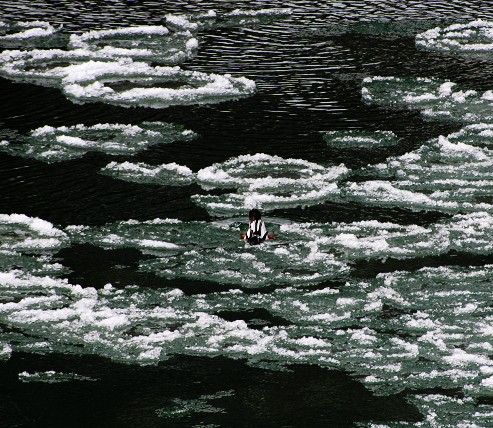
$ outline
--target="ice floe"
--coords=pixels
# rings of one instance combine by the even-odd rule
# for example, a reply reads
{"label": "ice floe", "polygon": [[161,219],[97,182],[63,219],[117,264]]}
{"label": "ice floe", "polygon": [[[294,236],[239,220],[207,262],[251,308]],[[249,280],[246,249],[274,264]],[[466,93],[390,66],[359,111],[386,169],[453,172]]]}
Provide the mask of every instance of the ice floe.
{"label": "ice floe", "polygon": [[69,245],[69,238],[64,232],[56,228],[50,223],[42,219],[15,214],[8,215],[4,214],[0,214],[0,270],[23,269],[33,274],[42,275],[59,275],[66,272],[66,269],[59,263],[53,260],[53,255],[61,249]]}
{"label": "ice floe", "polygon": [[374,149],[398,145],[400,139],[391,131],[375,131],[353,130],[346,131],[330,131],[325,133],[323,137],[328,146],[334,148],[339,148],[343,149],[348,148],[355,148]]}
{"label": "ice floe", "polygon": [[396,206],[420,210],[435,210],[449,212],[469,212],[482,211],[493,212],[493,153],[491,149],[493,127],[489,124],[470,125],[455,133],[430,140],[418,149],[398,157],[390,157],[386,162],[375,165],[369,169],[377,180],[348,184],[344,191],[346,197],[359,202],[375,204],[383,206]]}
{"label": "ice floe", "polygon": [[198,136],[193,131],[184,129],[181,125],[161,122],[143,122],[138,125],[110,124],[98,124],[90,126],[80,124],[69,127],[64,126],[58,127],[45,126],[31,131],[27,136],[21,135],[11,135],[6,137],[11,141],[5,140],[0,146],[0,150],[13,155],[36,159],[48,163],[63,161],[78,158],[91,151],[100,152],[111,155],[124,155],[131,156],[155,144],[164,144],[181,141],[190,141]]}
{"label": "ice floe", "polygon": [[194,32],[209,29],[233,27],[250,27],[265,24],[289,17],[292,13],[292,9],[288,8],[266,8],[262,9],[235,9],[231,11],[222,13],[213,10],[203,13],[197,13],[185,15],[169,14],[165,16],[166,26],[173,29],[189,31]]}
{"label": "ice floe", "polygon": [[[374,279],[350,281],[339,287],[314,290],[290,287],[281,287],[267,293],[254,293],[233,289],[221,292],[187,295],[177,289],[144,289],[133,286],[118,290],[109,285],[100,290],[69,284],[66,280],[34,277],[11,272],[0,274],[0,291],[12,293],[0,305],[0,319],[5,328],[0,334],[0,339],[15,352],[58,352],[97,355],[132,364],[155,364],[176,354],[245,358],[250,364],[262,366],[270,362],[286,365],[299,363],[314,364],[353,373],[366,387],[381,395],[391,395],[406,390],[409,399],[431,407],[432,411],[424,413],[440,422],[452,405],[457,418],[484,418],[491,406],[477,407],[477,398],[490,395],[493,369],[491,340],[493,316],[490,304],[492,265],[477,268],[451,267],[427,268],[414,272],[397,272],[382,274]],[[273,316],[261,326],[241,319],[241,312],[262,309]],[[448,390],[460,391],[461,398],[425,396],[428,390],[437,389]],[[221,312],[238,313],[238,320],[228,321],[221,316]],[[282,326],[271,320],[284,319]]]}
{"label": "ice floe", "polygon": [[163,64],[178,64],[194,56],[198,48],[198,40],[188,31],[170,31],[166,26],[138,26],[106,30],[95,30],[76,35],[70,35],[69,48],[87,50],[103,56],[116,58],[125,57],[140,60],[151,61]]}
{"label": "ice floe", "polygon": [[[170,106],[220,102],[251,95],[255,89],[255,83],[244,77],[233,77],[229,74],[219,75],[184,70],[169,65],[179,64],[194,56],[198,48],[198,41],[195,35],[197,28],[184,18],[169,16],[166,20],[174,24],[169,27],[165,26],[138,26],[104,30],[95,30],[80,34],[71,34],[67,49],[46,49],[8,50],[0,53],[0,77],[60,88],[67,97],[75,102],[105,102],[122,106],[138,106],[161,108]],[[31,41],[30,33],[24,37]],[[41,27],[37,32],[47,30]]]}
{"label": "ice floe", "polygon": [[471,55],[491,56],[493,52],[493,21],[476,20],[465,24],[454,24],[443,28],[437,27],[426,31],[416,36],[416,45],[424,49],[447,53],[458,53]]}
{"label": "ice floe", "polygon": [[[156,256],[156,258],[141,261],[139,269],[167,278],[185,278],[210,281],[227,284],[236,284],[248,287],[259,287],[276,283],[299,285],[318,283],[324,280],[345,277],[350,269],[343,260],[339,260],[329,251],[319,251],[315,242],[309,241],[299,234],[291,234],[287,229],[283,234],[283,240],[278,242],[274,240],[256,248],[247,246],[240,238],[241,224],[235,221],[225,223],[221,222],[181,222],[171,219],[155,220],[146,222],[128,221],[97,227],[71,226],[66,229],[73,242],[88,243],[106,248],[118,248],[127,247],[139,249],[142,253]],[[279,224],[269,223],[269,232],[275,235],[280,229]],[[293,242],[288,246],[290,238],[295,236],[299,238],[299,242]]]}
{"label": "ice floe", "polygon": [[427,118],[469,123],[488,122],[493,121],[493,92],[489,90],[482,93],[471,89],[460,89],[457,84],[449,81],[432,78],[414,78],[373,76],[363,79],[362,96],[364,101],[373,104],[381,105],[392,108],[404,108],[420,110],[423,116]]}
{"label": "ice floe", "polygon": [[195,182],[195,174],[188,167],[172,163],[153,166],[144,163],[140,163],[122,162],[124,163],[111,162],[102,169],[100,173],[116,179],[133,182],[149,184],[154,184],[174,186],[188,185]]}
{"label": "ice floe", "polygon": [[339,193],[337,181],[347,176],[350,171],[343,165],[327,167],[300,159],[288,159],[270,155],[260,153],[253,155],[244,155],[232,158],[222,163],[218,163],[197,171],[197,179],[199,184],[206,189],[217,188],[235,188],[238,192],[219,195],[196,195],[192,198],[197,205],[204,207],[213,215],[232,215],[245,212],[256,207],[265,210],[318,204]]}
{"label": "ice floe", "polygon": [[173,105],[187,105],[209,103],[215,103],[251,95],[255,90],[255,82],[243,77],[233,77],[228,74],[222,75],[183,70],[178,67],[153,67],[146,63],[123,59],[116,62],[89,61],[85,63],[66,67],[67,76],[63,80],[63,92],[68,98],[77,103],[92,102],[101,102],[126,107],[136,106],[156,108],[164,108]]}
{"label": "ice floe", "polygon": [[242,224],[234,220],[218,222],[182,222],[171,219],[140,222],[133,220],[96,227],[82,226],[68,226],[65,231],[74,243],[87,243],[109,249],[124,248],[134,248],[155,258],[148,257],[140,262],[140,269],[169,279],[182,278],[211,281],[224,284],[234,284],[248,288],[279,284],[298,286],[321,283],[328,280],[345,278],[350,274],[351,262],[364,260],[411,259],[442,255],[450,253],[493,254],[493,216],[485,212],[457,215],[426,227],[414,225],[403,226],[395,223],[368,221],[349,223],[288,223],[272,218],[265,219],[270,234],[279,237],[256,247],[250,247],[241,240]]}
{"label": "ice floe", "polygon": [[47,22],[41,21],[20,21],[18,22],[12,22],[4,23],[0,27],[0,47],[20,47],[25,48],[63,46],[67,41],[68,37],[62,34],[61,28],[56,28]]}
{"label": "ice floe", "polygon": [[0,233],[2,237],[0,245],[0,249],[11,249],[21,251],[26,251],[28,250],[33,252],[58,249],[63,247],[67,243],[68,237],[64,232],[54,227],[50,222],[37,218],[29,217],[22,214],[14,214],[8,215],[4,214],[0,214]]}
{"label": "ice floe", "polygon": [[157,409],[156,414],[161,418],[181,418],[189,416],[196,413],[225,413],[224,409],[212,406],[209,402],[215,400],[226,397],[233,396],[235,392],[231,391],[221,391],[214,394],[202,395],[195,399],[188,400],[178,399],[179,398],[173,399],[173,405],[168,407]]}
{"label": "ice floe", "polygon": [[79,375],[75,373],[69,373],[52,371],[38,372],[30,373],[26,371],[19,373],[18,377],[21,382],[26,383],[62,383],[76,381],[93,381],[97,380],[86,376]]}

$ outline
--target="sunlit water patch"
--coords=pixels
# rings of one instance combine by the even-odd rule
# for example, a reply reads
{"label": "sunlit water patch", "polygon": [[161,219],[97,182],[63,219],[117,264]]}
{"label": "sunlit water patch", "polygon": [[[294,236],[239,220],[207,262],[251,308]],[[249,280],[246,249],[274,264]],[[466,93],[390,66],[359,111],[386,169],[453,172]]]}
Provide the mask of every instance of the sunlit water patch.
{"label": "sunlit water patch", "polygon": [[324,134],[323,138],[329,147],[334,148],[339,148],[343,149],[348,148],[357,148],[372,149],[385,148],[391,146],[399,145],[399,138],[391,131],[376,131],[354,130],[349,130],[347,131],[329,131]]}
{"label": "sunlit water patch", "polygon": [[363,79],[362,97],[365,102],[393,108],[404,108],[420,110],[424,117],[431,119],[437,119],[461,122],[491,122],[493,118],[493,92],[489,90],[481,93],[475,90],[465,89],[460,89],[457,84],[449,81],[431,78],[386,77],[376,76]]}
{"label": "sunlit water patch", "polygon": [[98,124],[90,126],[80,124],[69,127],[64,126],[58,127],[45,126],[32,131],[27,135],[7,135],[5,140],[0,143],[0,150],[12,155],[35,159],[49,163],[64,161],[81,157],[91,151],[100,152],[111,155],[126,155],[131,156],[155,144],[167,144],[182,141],[190,141],[198,136],[193,131],[184,129],[181,125],[161,122],[144,122],[138,125],[108,124]]}
{"label": "sunlit water patch", "polygon": [[300,159],[288,159],[259,153],[254,155],[244,155],[201,169],[197,174],[198,183],[206,189],[217,188],[221,189],[232,188],[237,189],[236,193],[228,193],[221,195],[195,195],[192,199],[198,205],[205,208],[213,215],[232,215],[246,212],[252,208],[260,208],[266,210],[311,205],[320,203],[339,193],[337,181],[348,175],[349,171],[344,165],[327,167]]}
{"label": "sunlit water patch", "polygon": [[493,212],[493,152],[491,148],[493,127],[488,124],[476,124],[467,126],[461,130],[446,137],[441,136],[427,142],[417,150],[398,157],[391,157],[385,162],[369,168],[370,173],[381,180],[351,183],[344,189],[346,197],[359,202],[375,204],[383,206],[397,206],[420,210],[436,210],[448,212],[467,212],[484,211]]}
{"label": "sunlit water patch", "polygon": [[443,28],[439,27],[431,29],[416,36],[416,46],[429,50],[447,53],[458,54],[456,53],[478,56],[487,58],[492,56],[493,52],[493,21],[476,20],[465,24],[454,24]]}
{"label": "sunlit water patch", "polygon": [[110,177],[127,181],[148,184],[155,184],[173,186],[189,185],[195,181],[195,174],[188,167],[172,163],[154,166],[143,163],[139,163],[123,162],[124,163],[111,162],[100,171],[101,174],[110,176]]}

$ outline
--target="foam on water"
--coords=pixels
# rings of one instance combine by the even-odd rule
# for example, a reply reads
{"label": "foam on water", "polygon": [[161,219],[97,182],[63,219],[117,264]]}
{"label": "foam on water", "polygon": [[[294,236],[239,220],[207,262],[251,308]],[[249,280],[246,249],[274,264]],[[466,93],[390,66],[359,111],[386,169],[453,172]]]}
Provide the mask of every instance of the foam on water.
{"label": "foam on water", "polygon": [[206,189],[219,188],[235,188],[237,193],[228,193],[220,195],[195,195],[191,198],[198,205],[205,208],[213,215],[232,215],[246,212],[250,209],[257,207],[266,211],[281,207],[285,208],[317,204],[323,202],[340,192],[336,182],[348,175],[349,170],[343,165],[327,167],[300,159],[287,159],[275,156],[258,153],[254,155],[244,155],[232,158],[224,162],[215,164],[198,171],[197,176],[198,183]]}
{"label": "foam on water", "polygon": [[329,147],[336,148],[365,148],[370,149],[386,147],[397,145],[399,144],[399,138],[391,131],[378,131],[351,130],[347,131],[329,131],[324,134],[323,138]]}
{"label": "foam on water", "polygon": [[418,149],[398,157],[389,157],[385,163],[377,164],[368,170],[377,178],[384,178],[389,181],[377,180],[349,184],[344,190],[345,196],[359,202],[390,206],[397,206],[415,209],[437,210],[448,212],[458,212],[493,211],[493,151],[489,148],[492,143],[492,126],[487,123],[470,125],[455,133],[430,140]]}
{"label": "foam on water", "polygon": [[63,126],[55,128],[47,125],[32,131],[27,135],[11,135],[6,137],[11,141],[5,141],[0,146],[0,150],[12,155],[35,159],[49,163],[64,161],[81,157],[91,151],[100,152],[111,155],[126,155],[131,156],[153,145],[171,143],[181,141],[190,141],[198,136],[193,131],[184,129],[181,125],[161,122],[143,122],[138,125],[108,124],[98,124],[91,126],[80,124],[69,127]]}
{"label": "foam on water", "polygon": [[363,79],[362,96],[364,101],[393,108],[400,108],[419,109],[425,118],[469,123],[488,122],[493,121],[493,93],[489,90],[482,93],[474,90],[460,90],[457,84],[449,81],[432,78],[414,78],[373,76]]}
{"label": "foam on water", "polygon": [[113,178],[133,182],[149,184],[155,184],[173,186],[189,185],[195,181],[195,175],[188,167],[172,163],[154,166],[143,163],[138,163],[122,162],[124,163],[111,162],[99,172]]}
{"label": "foam on water", "polygon": [[454,24],[443,28],[437,27],[426,31],[416,36],[416,45],[421,48],[434,51],[457,54],[457,53],[471,55],[486,57],[490,57],[493,52],[493,21],[476,20],[465,24]]}

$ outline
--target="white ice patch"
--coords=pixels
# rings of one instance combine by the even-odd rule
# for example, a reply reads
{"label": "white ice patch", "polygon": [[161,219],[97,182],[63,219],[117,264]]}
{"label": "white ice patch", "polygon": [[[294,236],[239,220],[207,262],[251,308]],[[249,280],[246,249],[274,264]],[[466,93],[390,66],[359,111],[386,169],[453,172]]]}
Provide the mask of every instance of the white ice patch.
{"label": "white ice patch", "polygon": [[[461,402],[453,402],[454,414],[463,419],[475,397],[489,394],[492,387],[492,349],[482,346],[488,339],[480,330],[492,325],[492,316],[489,308],[492,266],[477,268],[428,268],[413,272],[398,272],[383,274],[372,280],[348,282],[336,291],[322,293],[301,288],[281,287],[267,293],[245,293],[235,290],[197,295],[188,295],[177,290],[128,288],[121,290],[108,286],[101,290],[87,289],[51,278],[20,277],[15,273],[4,274],[0,281],[0,293],[13,292],[11,303],[0,303],[0,320],[7,328],[0,335],[9,333],[10,328],[23,333],[16,342],[15,349],[24,352],[35,352],[42,338],[45,351],[97,355],[132,364],[154,364],[176,354],[231,357],[248,359],[252,365],[272,360],[281,364],[300,363],[314,364],[352,372],[380,396],[394,394],[404,390],[417,391],[418,395],[408,393],[411,399],[423,399],[422,404],[435,406],[437,416],[443,417],[451,404],[450,397],[422,396],[420,390],[441,389],[461,390]],[[258,330],[243,320],[227,321],[220,316],[222,311],[239,313],[256,309],[263,309],[284,320],[283,325],[271,325]],[[457,313],[457,293],[461,293],[461,305],[482,308],[479,312]],[[46,372],[38,374],[21,373],[25,381],[33,381],[37,376],[49,379],[51,374]],[[376,307],[370,304],[377,298],[382,300],[382,305]]]}
{"label": "white ice patch", "polygon": [[[181,29],[174,25],[171,29],[164,26],[143,26],[94,31],[71,36],[68,49],[53,49],[13,50],[0,53],[0,76],[15,80],[60,88],[67,97],[76,103],[93,102],[104,102],[121,106],[141,106],[155,108],[162,108],[172,105],[184,105],[221,102],[252,95],[255,90],[255,83],[244,77],[233,77],[228,74],[221,75],[181,70],[179,67],[151,66],[150,62],[168,65],[178,64],[192,57],[198,49],[198,41],[192,31],[198,29],[191,24],[185,28],[183,23],[189,21],[182,19]],[[180,21],[180,17],[174,17],[175,23]],[[203,18],[208,20],[210,16]]]}
{"label": "white ice patch", "polygon": [[488,56],[493,55],[493,23],[490,21],[476,20],[465,24],[456,24],[442,28],[438,27],[429,30],[416,36],[416,45],[424,49],[446,53]]}
{"label": "white ice patch", "polygon": [[190,141],[198,136],[192,131],[185,130],[182,126],[163,122],[144,122],[139,125],[107,124],[98,124],[91,126],[80,124],[69,127],[63,126],[55,128],[50,126],[46,126],[33,130],[26,136],[16,136],[11,143],[0,148],[0,150],[16,156],[32,158],[49,163],[73,159],[81,157],[90,151],[100,152],[111,155],[125,155],[132,156],[157,144],[164,144],[181,141]]}
{"label": "white ice patch", "polygon": [[[133,221],[110,224],[99,227],[70,227],[66,230],[74,243],[88,243],[106,248],[130,247],[159,258],[141,261],[141,269],[168,278],[184,278],[255,287],[276,283],[297,286],[305,284],[317,284],[327,280],[346,277],[349,271],[348,260],[408,259],[442,255],[454,251],[460,253],[493,254],[493,217],[485,212],[456,216],[425,227],[368,221],[351,223],[326,223],[277,224],[275,219],[264,219],[270,234],[280,238],[268,241],[257,247],[249,247],[240,239],[241,225],[235,222],[224,223],[153,221],[141,222]],[[388,301],[406,306],[406,301],[393,294],[389,283],[387,287],[368,295],[368,305],[378,309]],[[473,314],[480,311],[479,307],[462,305],[454,309],[455,314]]]}
{"label": "white ice patch", "polygon": [[405,78],[376,76],[363,79],[362,96],[367,103],[388,106],[392,108],[398,108],[419,109],[427,119],[436,119],[466,123],[489,122],[493,121],[492,104],[490,90],[483,93],[472,90],[460,90],[455,83],[432,78]]}
{"label": "white ice patch", "polygon": [[173,163],[160,165],[155,167],[142,163],[138,163],[122,162],[124,163],[111,162],[102,169],[101,173],[116,179],[139,183],[178,186],[192,184],[195,180],[195,174],[187,167]]}
{"label": "white ice patch", "polygon": [[65,268],[58,263],[53,263],[52,257],[55,253],[69,244],[69,238],[64,232],[56,228],[50,223],[44,220],[23,215],[15,214],[8,215],[4,214],[0,214],[0,271],[16,268],[23,268],[33,273],[41,275],[46,274],[58,275],[64,272]]}
{"label": "white ice patch", "polygon": [[185,71],[177,67],[153,67],[145,63],[123,59],[116,62],[89,61],[83,64],[69,66],[65,68],[66,76],[62,81],[62,90],[67,97],[76,103],[93,102],[103,102],[126,107],[137,106],[156,108],[163,108],[173,105],[185,105],[220,102],[251,95],[255,90],[255,83],[243,77],[233,77],[229,75],[208,74],[195,71]]}
{"label": "white ice patch", "polygon": [[62,383],[76,381],[97,381],[94,379],[74,373],[57,372],[53,371],[38,372],[30,373],[25,371],[20,373],[19,373],[18,377],[21,382],[26,383]]}
{"label": "white ice patch", "polygon": [[340,192],[336,182],[349,174],[349,170],[343,165],[327,167],[300,159],[283,158],[259,153],[254,155],[244,155],[232,158],[222,163],[215,164],[198,171],[197,176],[198,183],[206,189],[217,188],[234,188],[238,192],[219,196],[205,195],[195,195],[193,199],[199,206],[203,206],[214,215],[228,215],[242,213],[252,208],[260,208],[267,210],[283,207],[293,207],[321,203]]}
{"label": "white ice patch", "polygon": [[493,142],[491,135],[491,124],[475,124],[467,126],[458,132],[430,140],[418,149],[398,157],[390,157],[386,161],[368,169],[378,177],[384,178],[389,181],[378,180],[355,183],[350,183],[344,190],[345,197],[359,202],[376,204],[383,206],[398,206],[411,209],[434,210],[449,212],[475,212],[480,211],[493,212],[493,152],[490,147]]}
{"label": "white ice patch", "polygon": [[374,131],[374,132],[358,130],[352,130],[348,131],[330,131],[324,134],[324,140],[330,148],[363,148],[372,149],[397,145],[399,141],[398,137],[391,131]]}
{"label": "white ice patch", "polygon": [[107,30],[96,30],[83,33],[79,35],[71,35],[69,45],[72,50],[78,49],[90,51],[103,56],[115,58],[122,57],[132,58],[136,60],[144,60],[153,61],[164,64],[177,64],[191,58],[195,54],[198,47],[197,39],[188,31],[170,31],[166,26],[137,26]]}
{"label": "white ice patch", "polygon": [[63,44],[66,42],[66,38],[61,36],[61,28],[56,28],[47,22],[41,21],[32,21],[28,22],[18,22],[2,23],[1,27],[3,33],[0,37],[0,46],[7,47],[17,47],[54,46]]}

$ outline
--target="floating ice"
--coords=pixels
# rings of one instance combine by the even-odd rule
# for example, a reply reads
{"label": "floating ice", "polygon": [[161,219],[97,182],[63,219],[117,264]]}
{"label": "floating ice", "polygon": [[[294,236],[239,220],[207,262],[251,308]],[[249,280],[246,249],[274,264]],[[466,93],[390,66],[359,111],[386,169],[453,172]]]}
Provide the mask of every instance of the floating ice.
{"label": "floating ice", "polygon": [[343,165],[327,167],[300,159],[288,159],[259,153],[254,155],[245,155],[230,159],[222,163],[215,164],[198,171],[197,178],[200,185],[206,189],[215,188],[236,188],[237,192],[217,196],[211,195],[193,195],[194,202],[205,208],[214,215],[229,215],[241,213],[255,207],[267,210],[283,207],[293,207],[321,203],[340,192],[336,182],[347,175],[350,171]]}
{"label": "floating ice", "polygon": [[476,20],[465,24],[454,24],[443,28],[437,27],[424,32],[416,36],[416,46],[430,50],[449,53],[461,53],[485,56],[490,56],[493,52],[493,22],[480,20]]}
{"label": "floating ice", "polygon": [[31,83],[43,86],[54,87],[61,87],[63,78],[67,75],[67,71],[66,67],[70,65],[84,63],[91,60],[100,61],[115,61],[110,51],[92,51],[81,49],[68,50],[54,49],[45,50],[35,49],[33,50],[7,50],[0,53],[0,76],[16,81]]}
{"label": "floating ice", "polygon": [[131,220],[97,227],[81,226],[68,226],[65,230],[73,243],[88,243],[108,249],[129,247],[137,248],[145,253],[149,252],[160,255],[168,254],[170,249],[174,254],[177,249],[200,249],[220,245],[238,244],[239,232],[237,224],[225,225],[216,223],[198,222],[183,222],[173,219],[156,219],[142,222]]}
{"label": "floating ice", "polygon": [[319,252],[303,244],[293,244],[288,250],[265,244],[256,248],[252,248],[248,251],[238,245],[234,248],[226,248],[206,249],[199,251],[192,250],[173,257],[164,257],[151,260],[141,261],[140,266],[141,270],[154,273],[165,278],[182,278],[211,281],[223,284],[231,284],[255,288],[275,284],[301,286],[320,283],[326,280],[345,278],[349,270],[345,262],[339,261],[330,253]]}
{"label": "floating ice", "polygon": [[491,122],[493,118],[493,97],[491,91],[480,93],[474,90],[458,90],[455,83],[448,81],[431,78],[405,78],[376,76],[365,78],[363,82],[362,93],[363,100],[369,103],[382,105],[394,108],[400,108],[419,109],[426,118],[465,122]]}
{"label": "floating ice", "polygon": [[12,350],[11,346],[7,343],[0,341],[0,361],[10,359],[11,354]]}
{"label": "floating ice", "polygon": [[[132,364],[155,364],[176,354],[240,358],[261,366],[268,362],[284,364],[314,364],[353,373],[368,388],[381,395],[391,395],[406,390],[410,401],[419,401],[424,414],[438,422],[451,410],[459,419],[480,422],[492,409],[491,405],[477,406],[477,397],[490,396],[493,348],[489,342],[493,333],[493,312],[491,308],[491,289],[492,265],[478,268],[428,268],[413,272],[398,272],[383,274],[374,279],[349,282],[338,288],[325,288],[314,290],[281,286],[267,293],[244,292],[236,289],[217,293],[187,295],[176,289],[141,289],[133,286],[118,290],[108,285],[102,290],[71,285],[65,280],[24,276],[11,272],[0,275],[0,294],[10,293],[10,297],[0,303],[1,341],[7,337],[13,352],[58,352],[97,355]],[[261,325],[242,320],[241,313],[261,309],[273,316]],[[460,392],[460,398],[422,395],[432,389],[451,389]],[[220,316],[222,312],[239,314],[237,321],[227,321]],[[284,320],[281,326],[274,320]]]}
{"label": "floating ice", "polygon": [[448,212],[465,212],[484,211],[493,212],[493,151],[489,148],[493,142],[492,133],[493,127],[488,124],[477,124],[467,126],[460,131],[449,135],[428,141],[417,150],[398,157],[391,157],[384,163],[375,165],[371,170],[378,178],[385,178],[390,181],[376,180],[349,184],[344,190],[346,197],[360,202],[388,206],[397,206],[414,209],[436,210]]}
{"label": "floating ice", "polygon": [[183,105],[220,102],[251,95],[255,90],[255,83],[243,77],[233,77],[229,74],[221,75],[182,70],[177,67],[152,66],[156,64],[177,64],[193,56],[198,48],[198,41],[188,29],[169,29],[163,26],[140,26],[108,30],[94,31],[71,36],[68,50],[61,49],[20,51],[16,50],[5,51],[0,54],[0,75],[13,80],[29,82],[41,85],[59,87],[69,99],[78,103],[99,101],[122,106],[140,106],[156,108],[163,108],[172,105]]}
{"label": "floating ice", "polygon": [[74,373],[69,373],[50,371],[43,372],[36,372],[32,373],[26,372],[21,372],[18,376],[20,381],[24,383],[62,383],[76,381],[94,381],[97,379],[94,379]]}
{"label": "floating ice", "polygon": [[13,141],[0,145],[0,150],[10,154],[39,160],[50,163],[78,158],[90,151],[95,151],[113,155],[133,155],[155,144],[163,144],[181,141],[190,141],[197,136],[193,131],[184,129],[181,125],[159,122],[144,122],[139,125],[107,124],[99,124],[91,126],[80,124],[69,127],[62,126],[57,128],[46,126],[33,130],[26,136],[10,137]]}
{"label": "floating ice", "polygon": [[79,35],[71,35],[69,45],[70,49],[80,49],[90,51],[103,56],[110,56],[114,58],[124,57],[167,64],[178,64],[195,55],[198,45],[197,39],[188,31],[171,31],[164,26],[138,26],[132,27],[85,32]]}
{"label": "floating ice", "polygon": [[324,140],[328,146],[335,148],[366,148],[371,149],[396,145],[400,142],[398,138],[392,131],[376,131],[350,130],[348,131],[330,131],[324,134]]}
{"label": "floating ice", "polygon": [[[73,242],[88,243],[106,248],[133,247],[145,253],[159,257],[141,262],[140,269],[168,278],[180,277],[221,283],[242,285],[246,287],[259,287],[275,283],[282,284],[303,285],[346,276],[349,268],[343,260],[339,260],[329,251],[319,251],[315,241],[307,241],[307,237],[297,233],[284,232],[282,241],[270,241],[256,248],[247,246],[240,238],[241,230],[236,222],[228,223],[184,222],[158,220],[143,222],[132,221],[110,224],[100,227],[89,227],[71,226],[66,229]],[[268,223],[270,233],[276,234],[281,229],[274,223]],[[298,242],[290,240],[294,237],[298,238]]]}
{"label": "floating ice", "polygon": [[61,46],[66,44],[67,38],[61,34],[60,27],[58,30],[47,22],[39,21],[32,21],[28,22],[21,22],[3,23],[0,38],[0,46],[5,47],[21,47],[25,48],[34,47],[40,47]]}
{"label": "floating ice", "polygon": [[59,275],[67,271],[60,263],[53,262],[52,257],[55,253],[69,244],[69,238],[65,233],[55,227],[50,223],[40,219],[14,214],[10,215],[0,214],[0,270],[23,269],[33,274],[42,275]]}
{"label": "floating ice", "polygon": [[139,183],[175,186],[188,185],[195,181],[195,175],[188,167],[179,165],[175,163],[165,164],[157,166],[153,166],[142,163],[138,163],[122,162],[124,163],[111,162],[103,168],[100,172],[113,178]]}
{"label": "floating ice", "polygon": [[234,391],[222,391],[211,395],[203,395],[194,400],[173,399],[173,406],[156,410],[157,415],[162,418],[178,418],[187,417],[195,413],[225,413],[225,409],[214,407],[208,403],[210,401],[234,395]]}
{"label": "floating ice", "polygon": [[269,240],[257,247],[246,246],[240,238],[241,224],[233,221],[217,222],[179,222],[175,220],[129,221],[97,227],[71,226],[66,229],[73,243],[88,243],[105,248],[136,248],[144,254],[156,256],[140,261],[140,269],[167,278],[184,278],[211,281],[224,284],[234,284],[249,288],[277,284],[296,286],[321,283],[328,280],[348,277],[350,262],[359,260],[408,259],[442,255],[449,253],[493,254],[493,216],[486,213],[473,213],[465,215],[458,215],[427,227],[370,221],[350,223],[315,223],[285,224],[273,218],[265,219],[269,232],[280,238]]}
{"label": "floating ice", "polygon": [[0,234],[2,238],[0,244],[0,249],[4,249],[20,251],[28,251],[32,252],[57,250],[66,245],[68,238],[64,232],[56,228],[50,223],[42,219],[29,217],[21,214],[14,214],[8,215],[4,214],[0,214]]}
{"label": "floating ice", "polygon": [[63,92],[68,98],[77,103],[92,102],[103,102],[126,107],[137,106],[156,108],[164,108],[173,105],[184,105],[208,103],[215,103],[251,95],[255,89],[255,83],[243,77],[235,78],[228,75],[209,74],[193,71],[185,71],[177,67],[153,67],[145,63],[134,62],[122,59],[117,62],[109,62],[89,61],[85,63],[66,67],[67,76],[63,80]]}
{"label": "floating ice", "polygon": [[180,15],[172,14],[165,16],[167,27],[178,30],[195,32],[199,30],[229,27],[248,27],[265,24],[288,17],[292,14],[292,9],[288,8],[267,8],[263,9],[237,9],[224,13],[219,13],[211,10],[203,14]]}

